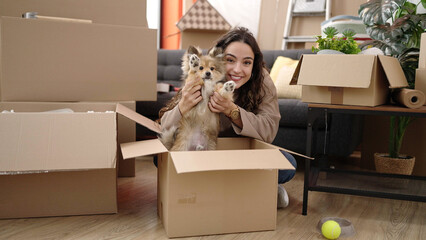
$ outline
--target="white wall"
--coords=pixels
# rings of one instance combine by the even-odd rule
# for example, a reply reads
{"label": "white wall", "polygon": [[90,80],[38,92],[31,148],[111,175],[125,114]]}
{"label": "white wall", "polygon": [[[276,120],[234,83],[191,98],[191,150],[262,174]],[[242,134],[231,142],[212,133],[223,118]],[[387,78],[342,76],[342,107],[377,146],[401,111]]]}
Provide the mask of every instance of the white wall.
{"label": "white wall", "polygon": [[159,29],[160,19],[161,8],[160,10],[161,1],[159,0],[147,0],[146,15],[147,17],[148,27],[152,29]]}
{"label": "white wall", "polygon": [[208,0],[211,5],[230,23],[232,27],[240,26],[248,28],[252,32],[255,37],[257,37],[258,31],[259,20],[261,4],[262,0]]}

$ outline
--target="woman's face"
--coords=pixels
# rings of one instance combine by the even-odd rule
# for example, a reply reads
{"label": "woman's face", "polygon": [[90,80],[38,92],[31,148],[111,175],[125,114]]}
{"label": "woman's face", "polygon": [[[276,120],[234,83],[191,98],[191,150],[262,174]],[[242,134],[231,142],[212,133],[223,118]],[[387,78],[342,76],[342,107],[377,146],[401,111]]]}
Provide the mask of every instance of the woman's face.
{"label": "woman's face", "polygon": [[249,80],[252,74],[253,65],[254,61],[254,54],[251,48],[248,44],[241,42],[231,42],[225,50],[226,70],[226,81],[233,80],[236,84],[236,89],[240,88],[243,85]]}

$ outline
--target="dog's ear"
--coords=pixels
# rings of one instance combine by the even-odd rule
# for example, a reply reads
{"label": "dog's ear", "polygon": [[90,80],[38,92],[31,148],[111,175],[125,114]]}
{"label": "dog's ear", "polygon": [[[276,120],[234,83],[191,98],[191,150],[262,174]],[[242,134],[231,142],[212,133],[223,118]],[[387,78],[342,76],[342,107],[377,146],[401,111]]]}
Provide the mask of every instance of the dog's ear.
{"label": "dog's ear", "polygon": [[194,46],[191,45],[189,46],[187,51],[188,55],[195,54],[198,56],[201,56],[202,53],[200,49]]}
{"label": "dog's ear", "polygon": [[222,48],[218,47],[215,47],[211,48],[208,52],[208,54],[212,57],[219,58],[223,58],[224,56],[224,54]]}

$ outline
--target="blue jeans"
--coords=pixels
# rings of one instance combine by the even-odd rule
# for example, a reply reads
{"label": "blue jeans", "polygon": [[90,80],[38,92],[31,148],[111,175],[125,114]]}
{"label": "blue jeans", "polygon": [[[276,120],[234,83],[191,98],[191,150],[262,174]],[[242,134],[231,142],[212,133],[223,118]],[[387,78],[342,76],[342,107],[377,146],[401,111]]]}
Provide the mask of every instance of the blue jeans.
{"label": "blue jeans", "polygon": [[[285,183],[289,181],[295,176],[296,170],[283,170],[279,170],[278,175],[278,183],[281,184]],[[291,154],[286,152],[282,150],[280,150],[281,152],[295,168],[296,169],[297,169],[297,163],[295,159]]]}

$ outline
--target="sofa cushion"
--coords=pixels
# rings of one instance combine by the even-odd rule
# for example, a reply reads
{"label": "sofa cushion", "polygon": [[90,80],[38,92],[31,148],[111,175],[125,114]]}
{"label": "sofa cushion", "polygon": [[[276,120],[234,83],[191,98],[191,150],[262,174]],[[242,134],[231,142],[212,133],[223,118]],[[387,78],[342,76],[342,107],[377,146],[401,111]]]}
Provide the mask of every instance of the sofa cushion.
{"label": "sofa cushion", "polygon": [[159,49],[158,54],[157,81],[170,84],[176,87],[181,87],[182,83],[181,78],[182,72],[181,65],[181,61],[182,57],[186,50],[173,50]]}
{"label": "sofa cushion", "polygon": [[277,91],[278,98],[301,99],[302,85],[290,85],[291,80],[299,61],[300,60],[295,60],[290,58],[279,56],[274,63],[273,67],[271,70],[270,75],[275,84]]}

